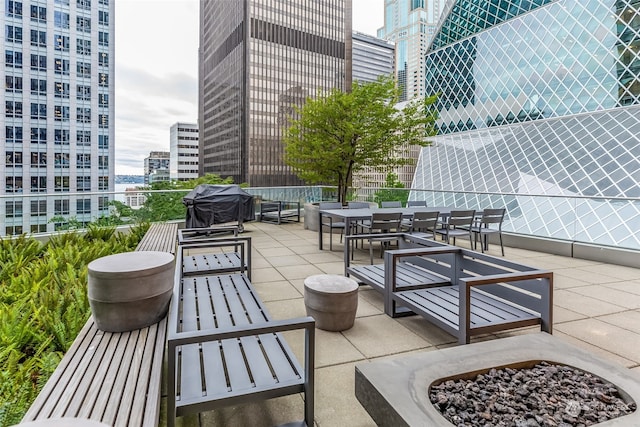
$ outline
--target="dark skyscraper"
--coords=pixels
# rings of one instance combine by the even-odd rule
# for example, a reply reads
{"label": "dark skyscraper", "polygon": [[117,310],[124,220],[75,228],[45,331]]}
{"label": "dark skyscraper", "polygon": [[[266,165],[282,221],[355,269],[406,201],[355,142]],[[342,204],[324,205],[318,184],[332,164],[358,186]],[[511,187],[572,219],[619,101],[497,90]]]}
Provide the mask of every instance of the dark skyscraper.
{"label": "dark skyscraper", "polygon": [[246,182],[253,186],[280,186],[302,184],[284,163],[282,137],[289,116],[293,114],[295,106],[300,106],[308,96],[314,96],[320,91],[335,88],[346,89],[350,85],[351,29],[351,0],[304,0],[288,1],[276,0],[210,1],[200,0],[199,122],[200,130],[200,174],[213,173],[224,177],[231,176],[236,183]]}

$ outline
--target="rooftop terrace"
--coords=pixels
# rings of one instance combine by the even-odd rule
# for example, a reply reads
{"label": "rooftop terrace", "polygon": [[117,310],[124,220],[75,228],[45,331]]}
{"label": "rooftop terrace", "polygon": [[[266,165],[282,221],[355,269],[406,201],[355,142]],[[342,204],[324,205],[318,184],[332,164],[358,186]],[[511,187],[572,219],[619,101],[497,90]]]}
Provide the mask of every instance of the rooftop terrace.
{"label": "rooftop terrace", "polygon": [[[554,336],[640,373],[640,269],[626,267],[506,247],[505,254],[508,259],[554,272]],[[392,318],[384,314],[381,294],[363,286],[359,292],[359,304],[354,328],[341,332],[316,331],[316,381],[315,422],[317,426],[375,426],[374,422],[356,399],[354,392],[354,365],[398,356],[456,346],[456,338],[431,325],[419,316]],[[302,223],[277,225],[253,222],[245,224],[245,236],[252,236],[253,266],[252,281],[273,317],[278,320],[306,315],[303,297],[304,279],[313,274],[344,274],[342,245],[334,238],[334,251],[318,250],[317,233],[304,229]],[[235,425],[272,426],[300,419],[303,412],[302,395],[296,395],[263,402],[231,407],[178,419],[177,426],[222,426]],[[522,333],[538,333],[539,327],[473,338],[472,342],[491,340]],[[302,332],[285,333],[298,357],[302,357]],[[489,253],[500,257],[499,246],[491,245]],[[166,407],[161,413],[161,425],[165,425]],[[368,262],[368,251],[359,255]],[[166,399],[166,391],[163,391],[163,407]],[[460,238],[459,245],[464,246],[465,242]]]}

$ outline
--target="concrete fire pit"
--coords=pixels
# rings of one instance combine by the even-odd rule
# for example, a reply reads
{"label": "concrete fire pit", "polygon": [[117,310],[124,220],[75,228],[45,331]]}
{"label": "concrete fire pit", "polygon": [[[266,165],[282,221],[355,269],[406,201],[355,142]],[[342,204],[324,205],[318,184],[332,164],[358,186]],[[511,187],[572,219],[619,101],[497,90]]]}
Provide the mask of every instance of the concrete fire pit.
{"label": "concrete fire pit", "polygon": [[[589,352],[569,344],[546,333],[534,333],[416,354],[404,357],[356,365],[355,372],[355,395],[378,426],[407,426],[422,425],[448,427],[453,426],[429,400],[429,386],[444,379],[465,377],[499,367],[520,367],[536,361],[544,361],[571,366],[593,374],[615,385],[625,402],[640,402],[640,374],[600,358]],[[597,424],[598,427],[629,426],[640,426],[640,410],[634,413]]]}

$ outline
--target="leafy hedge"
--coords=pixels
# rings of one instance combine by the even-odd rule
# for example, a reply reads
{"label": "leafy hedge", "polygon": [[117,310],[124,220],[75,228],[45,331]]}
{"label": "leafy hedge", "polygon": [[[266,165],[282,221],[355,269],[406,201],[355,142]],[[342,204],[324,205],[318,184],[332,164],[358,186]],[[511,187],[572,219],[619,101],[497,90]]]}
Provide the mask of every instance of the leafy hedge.
{"label": "leafy hedge", "polygon": [[87,294],[87,265],[93,260],[107,255],[135,250],[134,249],[150,225],[144,224],[133,227],[129,234],[115,233],[115,228],[90,226],[85,234],[67,233],[52,237],[45,245],[32,238],[24,236],[14,239],[0,239],[0,427],[18,423],[52,373],[90,315],[90,309]]}

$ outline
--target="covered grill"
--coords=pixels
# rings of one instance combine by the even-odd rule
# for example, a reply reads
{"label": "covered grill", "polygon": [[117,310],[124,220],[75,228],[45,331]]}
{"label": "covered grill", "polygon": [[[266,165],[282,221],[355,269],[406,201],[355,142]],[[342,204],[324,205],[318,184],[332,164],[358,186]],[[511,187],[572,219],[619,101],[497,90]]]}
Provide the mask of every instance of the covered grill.
{"label": "covered grill", "polygon": [[199,228],[208,227],[214,224],[220,224],[237,221],[241,232],[243,228],[243,222],[250,221],[255,219],[255,213],[254,200],[253,196],[243,190],[237,185],[222,185],[200,184],[183,198],[183,202],[187,208],[186,221],[186,228]]}

